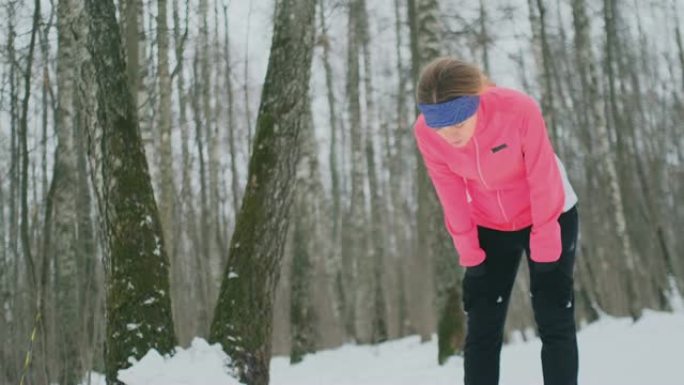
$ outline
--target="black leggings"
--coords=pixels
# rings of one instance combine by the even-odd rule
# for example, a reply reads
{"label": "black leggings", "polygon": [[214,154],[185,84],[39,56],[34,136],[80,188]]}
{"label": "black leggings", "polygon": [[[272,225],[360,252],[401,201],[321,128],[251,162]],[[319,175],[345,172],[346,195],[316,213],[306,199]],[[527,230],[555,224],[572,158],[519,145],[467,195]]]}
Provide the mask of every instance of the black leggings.
{"label": "black leggings", "polygon": [[577,385],[578,353],[574,315],[573,275],[578,227],[578,215],[576,206],[561,215],[558,220],[560,224],[562,237],[562,251],[560,259],[553,263],[540,263],[531,261],[529,249],[530,227],[517,231],[499,231],[478,226],[478,234],[481,248],[486,252],[486,258],[482,265],[474,268],[467,268],[462,282],[463,304],[467,317],[467,332],[464,350],[464,385],[497,385],[499,380],[499,365],[505,319],[512,289],[523,250],[525,250],[530,274],[530,295],[536,323],[542,343],[541,355],[544,385]]}

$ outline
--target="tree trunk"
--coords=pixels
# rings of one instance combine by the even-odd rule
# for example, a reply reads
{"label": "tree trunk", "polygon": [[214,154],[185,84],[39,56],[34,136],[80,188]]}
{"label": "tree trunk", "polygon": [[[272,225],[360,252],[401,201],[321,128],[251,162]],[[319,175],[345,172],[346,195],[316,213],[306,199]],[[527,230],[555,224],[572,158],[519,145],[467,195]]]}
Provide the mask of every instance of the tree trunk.
{"label": "tree trunk", "polygon": [[214,240],[216,247],[216,257],[214,271],[217,272],[215,282],[217,288],[220,283],[220,273],[224,268],[228,253],[227,249],[226,234],[228,230],[228,216],[226,215],[227,187],[226,173],[221,158],[220,150],[224,149],[225,135],[222,135],[225,125],[224,112],[225,108],[223,104],[217,102],[216,98],[224,92],[222,75],[228,75],[221,70],[221,61],[224,56],[222,43],[219,38],[219,20],[218,2],[214,2],[213,12],[214,16],[213,42],[211,63],[220,70],[215,73],[211,111],[213,126],[210,150],[210,156],[212,160],[212,192],[214,199],[213,219],[214,223]]}
{"label": "tree trunk", "polygon": [[290,355],[290,363],[294,364],[302,361],[305,354],[315,353],[316,331],[316,314],[313,283],[314,279],[316,254],[320,252],[317,231],[317,210],[320,200],[319,191],[320,177],[317,170],[317,157],[314,139],[313,125],[309,108],[305,112],[301,135],[301,155],[296,173],[297,180],[294,201],[292,206],[293,212],[293,236],[292,240],[293,252],[292,267],[290,280],[291,290],[290,317],[292,341]]}
{"label": "tree trunk", "polygon": [[159,94],[158,131],[160,136],[159,143],[159,168],[161,177],[159,207],[161,223],[164,235],[165,244],[172,266],[176,263],[176,251],[174,247],[173,232],[175,197],[173,157],[171,139],[171,80],[169,72],[168,53],[169,45],[167,19],[167,0],[157,0],[157,35],[158,89]]}
{"label": "tree trunk", "polygon": [[[622,210],[622,204],[619,183],[614,160],[610,147],[609,134],[600,92],[598,88],[598,73],[591,48],[590,22],[586,10],[585,0],[574,0],[572,4],[575,32],[576,62],[582,85],[583,100],[591,101],[587,107],[589,111],[589,122],[596,137],[588,140],[596,144],[595,151],[589,151],[591,157],[601,164],[601,173],[605,178],[605,183],[600,183],[608,186],[607,197],[612,213],[610,231],[615,231],[618,239],[622,238],[622,252],[629,251],[623,247],[631,248],[626,233],[624,212]],[[600,291],[607,289],[605,284],[611,283],[616,286],[606,290],[615,292],[622,292],[627,291],[627,295],[621,295],[626,301],[630,301],[633,295],[634,288],[630,278],[628,264],[624,262],[626,255],[618,253],[617,259],[610,258],[609,253],[604,256],[609,259],[604,262],[605,265],[618,267],[621,272],[603,272],[612,278],[606,281]],[[614,305],[619,312],[629,312],[629,302],[622,302]],[[595,164],[591,162],[587,164],[588,168],[595,167]],[[598,253],[597,258],[603,258],[602,254]]]}
{"label": "tree trunk", "polygon": [[[320,33],[317,39],[322,48],[322,62],[325,74],[326,88],[326,99],[328,108],[330,129],[329,164],[331,183],[331,213],[329,222],[331,225],[328,246],[328,256],[323,268],[324,277],[322,293],[326,293],[328,300],[323,304],[328,311],[321,311],[321,345],[326,346],[340,343],[343,339],[343,311],[346,301],[344,293],[335,282],[340,282],[342,261],[341,246],[342,223],[343,219],[342,210],[343,181],[340,172],[340,156],[344,154],[344,149],[341,155],[338,150],[343,146],[338,139],[341,134],[337,111],[337,103],[334,92],[333,71],[331,63],[331,40],[326,19],[326,11],[325,0],[320,0],[318,4],[319,8]],[[317,274],[317,278],[322,277]]]}
{"label": "tree trunk", "polygon": [[140,44],[140,25],[143,21],[139,19],[139,10],[142,6],[141,4],[142,0],[121,0],[123,14],[122,17],[122,22],[125,28],[125,45],[126,49],[125,53],[128,84],[133,102],[137,109],[140,105],[138,91],[141,87],[141,80],[140,59],[141,55]]}
{"label": "tree trunk", "polygon": [[372,83],[372,71],[370,51],[370,35],[367,9],[365,0],[360,0],[358,12],[359,34],[363,57],[364,80],[364,89],[366,105],[365,156],[369,183],[371,215],[368,234],[369,248],[370,253],[364,267],[361,263],[361,273],[366,275],[368,285],[363,304],[359,310],[366,311],[364,317],[369,318],[369,334],[363,342],[378,343],[388,340],[387,301],[385,295],[385,272],[384,260],[386,256],[387,238],[385,234],[386,217],[382,197],[381,185],[375,161],[373,137],[375,132],[379,132]]}
{"label": "tree trunk", "polygon": [[199,181],[200,205],[198,226],[197,247],[196,259],[195,280],[201,303],[198,313],[198,323],[199,335],[204,336],[208,335],[210,324],[209,306],[211,294],[212,275],[210,270],[211,254],[211,247],[209,225],[209,204],[207,194],[207,184],[204,139],[202,133],[203,124],[201,104],[201,80],[198,71],[198,56],[196,52],[193,62],[193,78],[191,103],[195,128],[195,141],[199,166]]}
{"label": "tree trunk", "polygon": [[[209,300],[213,302],[215,287],[219,284],[221,279],[218,273],[222,265],[219,261],[220,254],[219,247],[222,236],[219,231],[218,182],[218,145],[220,141],[218,137],[217,123],[214,119],[211,96],[211,85],[214,80],[211,75],[210,60],[210,54],[211,50],[208,18],[209,14],[208,0],[199,0],[199,11],[201,20],[200,27],[200,55],[199,59],[200,73],[200,91],[202,127],[204,131],[203,141],[207,151],[204,182],[203,186],[205,190],[204,196],[205,202],[203,214],[203,233],[206,233],[207,251],[208,260],[204,260],[208,265],[210,275],[205,278],[210,281]],[[202,134],[198,132],[198,138]]]}
{"label": "tree trunk", "polygon": [[[319,0],[319,18],[321,31],[318,40],[322,47],[323,53],[322,58],[326,83],[326,96],[329,116],[330,134],[329,159],[329,166],[331,181],[331,216],[330,221],[332,225],[329,246],[329,265],[328,274],[334,277],[333,282],[341,282],[342,250],[341,240],[343,215],[342,214],[342,205],[343,181],[340,174],[339,148],[344,146],[338,142],[341,127],[338,123],[337,104],[334,91],[333,72],[331,61],[331,38],[326,20],[326,13],[325,0]],[[333,283],[331,289],[337,295],[332,295],[332,304],[328,305],[336,321],[344,323],[343,314],[346,303],[346,297],[340,287]],[[323,335],[328,336],[333,335],[331,324],[327,324]]]}
{"label": "tree trunk", "polygon": [[[102,333],[98,332],[102,318],[100,314],[102,313],[101,305],[103,298],[102,282],[100,258],[95,237],[95,231],[92,221],[92,201],[87,166],[87,128],[94,124],[95,116],[95,101],[96,91],[92,71],[87,76],[83,76],[84,68],[92,68],[90,63],[81,63],[78,80],[80,90],[75,99],[77,103],[75,107],[77,118],[76,125],[72,131],[77,155],[77,178],[78,194],[76,199],[78,230],[77,249],[79,258],[78,262],[81,279],[81,306],[82,314],[86,314],[81,320],[82,329],[80,346],[82,351],[86,353],[82,357],[81,368],[97,368],[96,363],[102,361]],[[87,56],[85,43],[87,27],[83,11],[81,11],[81,23],[83,30],[83,42],[77,46],[80,57],[86,60]]]}
{"label": "tree trunk", "polygon": [[482,50],[482,60],[484,72],[488,74],[490,73],[489,54],[489,42],[490,38],[488,34],[487,27],[487,13],[485,4],[485,0],[479,0],[479,8],[480,16],[479,14],[480,34],[480,43]]}
{"label": "tree trunk", "polygon": [[[21,300],[19,296],[21,291],[19,284],[19,244],[18,240],[19,208],[19,196],[20,174],[18,132],[18,116],[19,112],[18,101],[18,81],[16,52],[14,45],[16,36],[15,25],[15,3],[11,2],[8,5],[8,29],[6,49],[9,68],[9,93],[10,134],[9,202],[8,245],[12,262],[12,280],[9,285],[14,290],[10,295],[10,312],[11,316],[9,333],[11,338],[11,346],[19,346],[19,334],[24,332],[19,320]],[[15,382],[19,377],[21,361],[12,353],[13,360],[12,365],[7,365],[8,376]]]}
{"label": "tree trunk", "polygon": [[[618,108],[616,90],[616,83],[614,67],[616,61],[614,57],[617,40],[615,0],[604,0],[604,18],[606,38],[606,66],[608,79],[609,95],[608,102],[617,144],[617,159],[613,160],[610,151],[609,130],[606,129],[605,134],[599,136],[599,158],[605,158],[605,170],[610,188],[610,199],[616,234],[619,240],[620,260],[624,260],[624,272],[623,277],[626,281],[628,303],[630,315],[635,319],[639,317],[644,304],[640,293],[636,290],[637,258],[629,236],[625,206],[625,187],[621,186],[620,180],[627,181],[624,169],[622,173],[617,165],[627,163],[625,143],[621,129],[625,126]],[[610,127],[610,121],[606,120],[606,128]]]}
{"label": "tree trunk", "polygon": [[108,384],[118,384],[117,371],[130,365],[129,357],[140,359],[152,347],[162,354],[171,353],[176,343],[172,320],[168,272],[169,266],[158,214],[140,134],[136,111],[126,79],[119,29],[112,0],[86,0],[86,12],[90,28],[88,47],[97,83],[98,126],[90,127],[89,134],[91,170],[102,219],[107,293],[106,372]]}
{"label": "tree trunk", "polygon": [[237,164],[237,139],[236,141],[237,126],[235,121],[234,102],[234,97],[232,79],[232,69],[231,60],[228,17],[226,4],[223,8],[224,22],[224,52],[226,67],[226,82],[225,86],[227,94],[228,122],[228,147],[230,155],[232,206],[234,215],[237,215],[241,198],[241,192]]}
{"label": "tree trunk", "polygon": [[393,146],[394,151],[389,162],[390,166],[389,182],[392,199],[392,209],[390,213],[390,222],[394,239],[392,253],[396,254],[395,270],[396,282],[396,304],[397,336],[405,336],[412,327],[410,318],[407,311],[406,277],[409,273],[408,265],[412,256],[410,252],[411,240],[411,229],[406,225],[411,215],[409,205],[410,190],[407,186],[407,180],[409,176],[405,170],[411,170],[412,158],[415,153],[409,151],[410,138],[407,98],[407,81],[406,70],[402,53],[403,41],[403,29],[404,21],[401,16],[400,0],[395,0],[394,8],[395,12],[396,56],[397,84],[396,129],[393,134],[394,140]]}
{"label": "tree trunk", "polygon": [[58,287],[57,298],[58,324],[61,330],[58,334],[59,348],[60,371],[57,378],[65,385],[78,384],[82,378],[84,371],[80,357],[82,356],[82,329],[81,318],[83,314],[84,300],[87,294],[81,281],[88,279],[88,275],[78,274],[85,271],[79,268],[82,258],[79,239],[80,221],[79,211],[89,211],[89,206],[78,206],[81,186],[78,182],[88,182],[79,179],[79,153],[76,144],[79,113],[76,109],[79,105],[78,94],[75,89],[81,66],[81,49],[86,32],[82,5],[70,0],[61,0],[58,4],[58,46],[57,69],[58,107],[55,121],[57,138],[52,183],[50,189],[52,197],[52,212],[45,215],[54,218],[52,226],[54,235],[44,234],[46,238],[54,239],[54,242],[46,242],[46,250],[56,262]]}
{"label": "tree trunk", "polygon": [[[528,0],[530,19],[532,30],[532,35],[533,45],[541,48],[541,55],[537,57],[537,65],[543,69],[540,77],[541,89],[541,103],[544,119],[547,123],[551,136],[552,142],[556,147],[559,142],[557,129],[552,79],[552,61],[551,52],[546,29],[546,7],[543,0]],[[535,8],[538,13],[535,13]]]}
{"label": "tree trunk", "polygon": [[[203,291],[197,289],[203,281],[201,271],[195,271],[196,277],[192,272],[190,256],[196,256],[201,255],[201,247],[197,239],[196,213],[194,208],[192,183],[190,150],[189,146],[190,128],[188,124],[184,66],[184,53],[188,32],[188,26],[189,0],[185,1],[185,27],[181,30],[180,12],[178,0],[173,0],[173,26],[175,49],[175,58],[177,63],[172,76],[176,76],[178,107],[178,125],[180,129],[182,162],[180,200],[181,204],[180,213],[184,220],[177,223],[175,229],[181,250],[178,254],[185,257],[179,259],[177,264],[172,266],[172,274],[178,278],[173,281],[182,283],[175,288],[181,292],[174,303],[174,309],[189,309],[184,312],[173,312],[179,322],[177,326],[179,342],[184,345],[189,342],[191,338],[197,335],[202,335],[197,317],[189,314],[199,314],[201,309],[206,309],[207,302],[201,300]],[[198,302],[196,295],[201,298]]]}
{"label": "tree trunk", "polygon": [[[30,39],[26,68],[24,72],[24,95],[21,105],[21,114],[19,124],[19,139],[21,158],[20,190],[21,210],[21,222],[20,233],[23,255],[25,260],[29,281],[34,289],[38,287],[38,279],[31,248],[31,240],[29,226],[28,187],[28,179],[29,157],[27,140],[28,136],[28,114],[31,84],[31,78],[34,55],[35,42],[38,26],[38,21],[40,17],[40,3],[36,0],[33,18],[33,26]],[[31,303],[34,303],[36,291],[32,291],[31,299]]]}
{"label": "tree trunk", "polygon": [[[34,190],[35,202],[40,202],[41,198],[45,203],[37,204],[37,209],[32,209],[36,218],[33,234],[35,238],[41,239],[43,246],[39,248],[42,259],[41,276],[39,290],[43,299],[41,313],[46,314],[41,326],[42,330],[41,337],[41,360],[43,365],[42,370],[46,379],[52,378],[57,355],[54,351],[56,336],[52,330],[56,330],[56,312],[49,309],[49,305],[56,302],[55,296],[56,290],[48,290],[48,286],[54,279],[54,271],[51,271],[50,267],[54,261],[46,246],[49,238],[46,230],[51,224],[52,219],[50,215],[48,205],[50,205],[47,157],[47,150],[49,141],[48,130],[50,112],[54,117],[57,113],[57,105],[50,75],[50,48],[48,40],[48,35],[53,27],[53,23],[56,13],[56,8],[52,5],[46,21],[39,17],[37,34],[42,62],[42,76],[44,80],[41,87],[41,113],[40,168],[41,180],[39,193],[35,173],[37,168],[34,162]],[[38,217],[38,213],[43,213],[42,223]],[[74,356],[73,361],[80,360],[80,356]],[[43,233],[38,232],[41,227],[38,223],[42,224]]]}
{"label": "tree trunk", "polygon": [[364,301],[369,298],[368,281],[362,281],[358,274],[367,272],[367,267],[362,264],[368,260],[364,228],[366,220],[366,199],[364,190],[365,180],[361,125],[360,84],[360,68],[359,61],[360,51],[359,24],[358,20],[359,14],[360,0],[351,0],[348,6],[347,55],[347,68],[346,89],[348,104],[349,131],[351,148],[351,189],[350,206],[348,214],[349,225],[344,227],[342,249],[342,289],[345,293],[346,302],[344,306],[345,329],[348,337],[358,341],[367,341],[370,333],[368,313],[363,308]]}
{"label": "tree trunk", "polygon": [[678,50],[678,57],[680,66],[681,74],[681,86],[684,91],[684,46],[678,13],[677,7],[675,6],[676,2],[673,1],[673,13],[675,16],[675,32],[676,42]]}
{"label": "tree trunk", "polygon": [[[167,0],[158,0],[157,5],[157,60],[158,68],[157,72],[159,101],[158,124],[159,139],[158,143],[160,182],[159,188],[160,214],[166,249],[170,260],[170,284],[175,328],[180,342],[185,344],[189,338],[184,334],[190,331],[184,313],[189,312],[190,301],[184,301],[187,290],[183,273],[183,264],[185,260],[182,256],[187,255],[181,250],[177,250],[180,246],[178,239],[181,231],[178,224],[181,211],[177,209],[177,197],[174,179],[175,174],[173,157],[172,134],[172,81],[169,66],[169,32],[167,16],[168,5]],[[187,135],[185,126],[181,126],[182,134],[187,150]],[[174,21],[178,22],[177,7],[177,0],[174,4]],[[175,24],[174,31],[180,28]],[[178,66],[183,66],[179,60]],[[176,76],[182,76],[179,72]]]}
{"label": "tree trunk", "polygon": [[[9,368],[12,361],[9,355],[10,348],[12,341],[9,333],[11,321],[11,314],[12,310],[10,301],[11,291],[8,280],[10,265],[6,240],[5,194],[4,183],[4,178],[0,178],[0,305],[4,310],[0,318],[0,340],[7,341],[0,349],[0,360],[5,363],[3,370],[0,370],[0,381],[9,383],[11,381],[8,374]],[[0,126],[0,129],[4,129],[4,126]]]}
{"label": "tree trunk", "polygon": [[294,0],[277,3],[273,39],[258,119],[253,154],[250,160],[247,186],[231,242],[229,259],[227,263],[211,329],[210,340],[221,344],[232,360],[231,365],[240,381],[256,385],[268,385],[271,354],[272,310],[275,290],[279,276],[279,267],[288,226],[288,216],[295,186],[292,182],[299,156],[299,134],[305,122],[305,112],[309,104],[308,88],[310,76],[314,31],[315,1]]}
{"label": "tree trunk", "polygon": [[[23,74],[24,94],[21,103],[18,140],[21,157],[20,174],[20,195],[21,213],[20,238],[24,261],[26,265],[27,280],[29,284],[28,289],[28,302],[31,315],[35,314],[34,333],[37,327],[41,328],[41,338],[45,336],[42,292],[39,287],[38,273],[33,256],[32,247],[32,240],[29,222],[28,189],[29,165],[28,138],[28,118],[29,102],[31,94],[31,77],[33,66],[36,36],[38,32],[40,17],[40,1],[36,0],[34,4],[33,22],[31,32],[26,62],[26,67]],[[40,379],[49,384],[49,378],[46,374]],[[32,337],[29,351],[33,349],[34,340]],[[38,377],[32,377],[37,381]]]}
{"label": "tree trunk", "polygon": [[252,10],[253,2],[249,2],[249,9],[247,17],[247,28],[245,36],[245,47],[244,62],[243,66],[244,70],[243,84],[243,88],[247,134],[247,141],[248,155],[251,155],[253,141],[250,103],[249,84],[250,84],[249,79],[249,40],[252,15]]}
{"label": "tree trunk", "polygon": [[[411,259],[409,290],[409,312],[422,341],[431,340],[431,334],[434,329],[436,309],[433,300],[435,293],[434,288],[453,285],[459,283],[440,282],[435,280],[434,272],[438,258],[456,259],[453,245],[444,226],[444,222],[437,219],[443,217],[441,206],[422,162],[418,162],[416,180],[417,190],[416,248]],[[439,21],[439,8],[436,0],[409,0],[409,23],[411,30],[411,43],[413,82],[415,88],[420,70],[433,59],[440,56],[442,49],[441,45],[442,27]],[[437,303],[447,303],[441,294],[437,293]],[[421,159],[418,149],[414,147],[417,159]],[[454,270],[451,276],[456,277],[458,273]],[[436,307],[441,315],[443,309]],[[458,317],[452,322],[460,322]],[[449,337],[439,335],[440,339]]]}

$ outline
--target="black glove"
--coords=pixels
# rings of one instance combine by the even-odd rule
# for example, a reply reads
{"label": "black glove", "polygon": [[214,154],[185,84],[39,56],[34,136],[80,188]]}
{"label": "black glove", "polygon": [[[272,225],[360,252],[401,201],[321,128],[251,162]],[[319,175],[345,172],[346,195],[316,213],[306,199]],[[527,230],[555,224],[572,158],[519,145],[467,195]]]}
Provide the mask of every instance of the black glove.
{"label": "black glove", "polygon": [[485,262],[483,262],[478,265],[466,267],[465,270],[463,280],[463,309],[467,312],[477,303],[489,303],[492,299],[492,288],[491,277],[488,276]]}
{"label": "black glove", "polygon": [[535,270],[535,272],[541,273],[545,273],[550,272],[556,269],[560,264],[560,258],[559,260],[552,262],[539,262],[533,261],[533,267]]}
{"label": "black glove", "polygon": [[471,276],[478,277],[483,276],[486,272],[486,268],[484,260],[483,262],[477,265],[473,266],[466,267],[465,274]]}

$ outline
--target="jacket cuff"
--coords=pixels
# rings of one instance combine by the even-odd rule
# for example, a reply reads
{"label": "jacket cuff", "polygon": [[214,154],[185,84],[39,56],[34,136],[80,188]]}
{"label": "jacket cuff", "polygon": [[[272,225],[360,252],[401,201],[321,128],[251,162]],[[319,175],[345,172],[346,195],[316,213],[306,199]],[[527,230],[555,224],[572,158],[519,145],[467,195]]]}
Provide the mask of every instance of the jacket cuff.
{"label": "jacket cuff", "polygon": [[543,226],[543,228],[537,229],[533,228],[530,237],[530,258],[536,262],[553,262],[560,259],[562,248],[560,225],[556,220]]}
{"label": "jacket cuff", "polygon": [[475,230],[472,235],[468,234],[469,235],[457,236],[453,237],[454,244],[459,254],[459,264],[464,267],[469,267],[481,264],[486,258],[485,252],[480,248],[479,241]]}

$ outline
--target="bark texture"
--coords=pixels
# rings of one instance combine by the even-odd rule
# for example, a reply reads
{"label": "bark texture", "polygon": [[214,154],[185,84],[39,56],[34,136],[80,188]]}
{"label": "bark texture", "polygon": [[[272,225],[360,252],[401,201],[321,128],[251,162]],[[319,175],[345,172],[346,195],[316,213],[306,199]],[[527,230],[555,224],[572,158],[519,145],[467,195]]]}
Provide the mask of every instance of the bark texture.
{"label": "bark texture", "polygon": [[225,269],[210,334],[210,341],[220,343],[231,358],[235,376],[244,382],[257,385],[268,384],[271,350],[272,311],[276,285],[279,277],[280,263],[288,227],[288,216],[295,186],[294,180],[300,149],[300,133],[306,122],[306,110],[309,104],[309,83],[314,35],[315,2],[307,0],[277,2],[271,51],[257,123],[253,154],[250,160],[247,186],[230,246],[230,256]]}
{"label": "bark texture", "polygon": [[85,2],[90,31],[87,45],[97,83],[97,125],[90,127],[89,135],[91,171],[99,206],[105,251],[107,328],[106,333],[106,374],[108,384],[118,384],[117,371],[130,365],[129,357],[140,359],[151,347],[163,354],[172,352],[176,342],[172,320],[169,286],[169,264],[165,249],[158,211],[154,197],[131,91],[127,82],[119,29],[115,16],[114,5],[111,0],[89,0]]}

